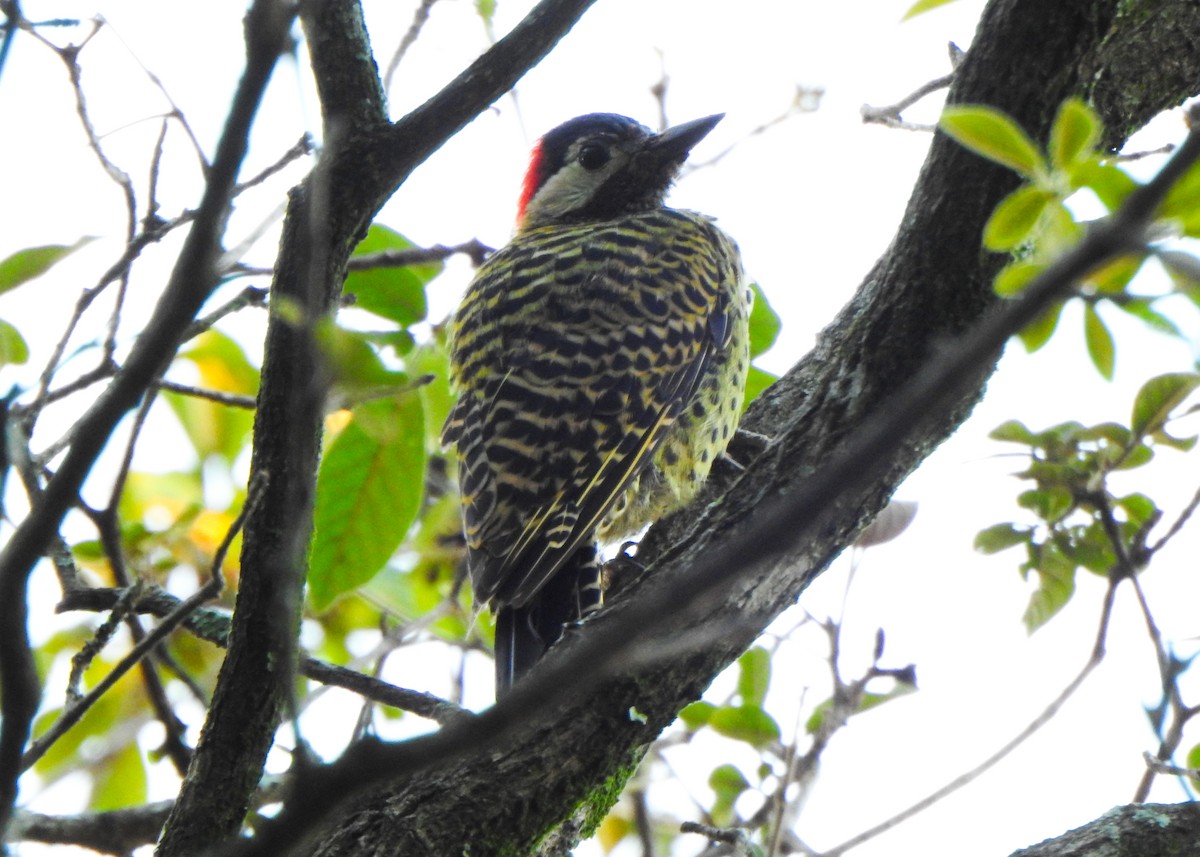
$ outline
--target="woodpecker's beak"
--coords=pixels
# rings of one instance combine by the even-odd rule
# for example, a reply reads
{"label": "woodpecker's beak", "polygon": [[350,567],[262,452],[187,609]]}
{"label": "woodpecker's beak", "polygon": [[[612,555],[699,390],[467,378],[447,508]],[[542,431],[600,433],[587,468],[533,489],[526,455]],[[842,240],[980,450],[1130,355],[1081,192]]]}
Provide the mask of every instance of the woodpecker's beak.
{"label": "woodpecker's beak", "polygon": [[684,160],[692,148],[702,139],[723,119],[725,114],[721,113],[674,126],[648,140],[646,146],[646,151],[662,163],[680,162]]}

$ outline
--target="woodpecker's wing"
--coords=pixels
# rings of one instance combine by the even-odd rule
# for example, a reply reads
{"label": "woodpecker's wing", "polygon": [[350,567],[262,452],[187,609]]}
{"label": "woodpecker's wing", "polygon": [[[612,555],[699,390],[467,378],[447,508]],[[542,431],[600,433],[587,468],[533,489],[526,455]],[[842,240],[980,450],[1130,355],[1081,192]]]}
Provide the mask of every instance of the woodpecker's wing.
{"label": "woodpecker's wing", "polygon": [[520,236],[480,270],[453,325],[452,366],[460,397],[448,420],[442,439],[457,443],[471,573],[478,599],[523,606],[586,539],[629,483],[647,465],[729,334],[724,302],[733,272],[712,237],[716,229],[700,217],[667,210],[622,219],[610,225],[547,227]]}

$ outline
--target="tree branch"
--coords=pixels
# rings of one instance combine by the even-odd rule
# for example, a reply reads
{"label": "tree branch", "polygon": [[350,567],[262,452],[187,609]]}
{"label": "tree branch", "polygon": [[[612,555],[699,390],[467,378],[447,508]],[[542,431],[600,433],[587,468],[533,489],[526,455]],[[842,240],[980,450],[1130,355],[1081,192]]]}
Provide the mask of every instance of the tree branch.
{"label": "tree branch", "polygon": [[1200,852],[1200,806],[1194,802],[1168,805],[1140,804],[1115,808],[1095,821],[1055,838],[1013,853],[1012,857],[1162,857],[1169,854],[1178,857],[1199,857]]}

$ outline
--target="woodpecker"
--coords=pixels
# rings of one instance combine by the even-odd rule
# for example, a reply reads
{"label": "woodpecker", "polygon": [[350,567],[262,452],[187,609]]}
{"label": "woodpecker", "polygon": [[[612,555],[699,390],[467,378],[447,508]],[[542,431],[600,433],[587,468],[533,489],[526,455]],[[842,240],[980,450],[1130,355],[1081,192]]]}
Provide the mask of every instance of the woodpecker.
{"label": "woodpecker", "polygon": [[541,137],[533,150],[521,192],[514,238],[480,267],[450,325],[451,379],[459,395],[443,429],[443,443],[456,446],[469,571],[477,604],[496,610],[496,694],[500,699],[562,633],[601,602],[596,545],[626,538],[694,497],[736,430],[748,368],[750,297],[736,244],[705,215],[666,207],[663,199],[692,148],[724,117],[715,115],[656,132],[617,114],[588,114],[568,121]]}

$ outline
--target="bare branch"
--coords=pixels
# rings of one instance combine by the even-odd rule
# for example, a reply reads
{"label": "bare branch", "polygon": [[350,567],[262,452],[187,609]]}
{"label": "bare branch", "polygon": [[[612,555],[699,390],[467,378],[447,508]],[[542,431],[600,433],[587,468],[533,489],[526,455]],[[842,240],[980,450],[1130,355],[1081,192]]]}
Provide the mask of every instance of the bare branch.
{"label": "bare branch", "polygon": [[388,64],[383,79],[384,90],[390,92],[394,76],[405,55],[418,38],[430,15],[430,11],[436,0],[420,0],[409,27],[402,38]]}
{"label": "bare branch", "polygon": [[[875,107],[864,103],[860,109],[864,124],[875,123],[898,129],[917,131],[932,132],[936,126],[907,122],[901,115],[904,110],[931,94],[940,90],[948,88],[954,80],[954,70],[948,74],[928,82],[894,104],[881,107]],[[952,42],[949,46],[949,53],[952,69],[956,70],[963,57],[963,52]]]}
{"label": "bare branch", "polygon": [[[302,675],[326,685],[344,688],[376,702],[431,719],[443,725],[473,716],[471,711],[428,693],[399,687],[348,668],[328,663],[312,657],[303,657],[299,670]],[[184,619],[183,626],[198,637],[222,647],[228,646],[230,618],[225,612],[200,608]],[[68,593],[57,607],[58,612],[81,610],[91,611],[112,609],[126,591],[119,589],[90,588]],[[131,606],[135,610],[162,618],[173,614],[182,603],[175,597],[157,587],[147,586]],[[214,562],[214,569],[220,568],[219,563]]]}

